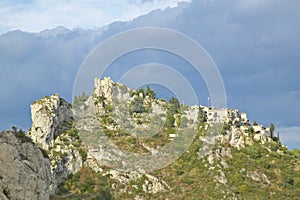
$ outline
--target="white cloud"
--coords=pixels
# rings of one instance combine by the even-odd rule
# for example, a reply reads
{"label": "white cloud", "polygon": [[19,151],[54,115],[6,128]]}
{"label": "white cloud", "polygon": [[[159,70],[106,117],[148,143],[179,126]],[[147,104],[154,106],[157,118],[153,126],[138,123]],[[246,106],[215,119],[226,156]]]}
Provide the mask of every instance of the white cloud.
{"label": "white cloud", "polygon": [[74,28],[78,27],[83,28],[97,28],[115,21],[123,21],[130,20],[144,14],[146,14],[152,10],[157,9],[164,9],[168,7],[176,7],[180,1],[189,1],[187,0],[174,0],[170,1],[162,0],[151,0],[146,1],[140,0],[120,0],[116,1],[98,0],[74,0],[70,1],[66,0],[48,0],[40,1],[34,0],[26,4],[15,1],[11,1],[5,0],[0,3],[0,16],[1,20],[0,25],[0,30],[2,32],[15,29],[19,29],[30,32],[38,32],[44,29],[53,28],[60,25],[70,28]]}

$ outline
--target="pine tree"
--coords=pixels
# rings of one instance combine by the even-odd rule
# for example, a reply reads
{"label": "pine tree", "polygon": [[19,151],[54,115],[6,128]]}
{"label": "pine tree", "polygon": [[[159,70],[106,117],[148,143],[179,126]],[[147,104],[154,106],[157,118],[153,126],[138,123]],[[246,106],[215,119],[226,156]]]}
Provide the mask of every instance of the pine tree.
{"label": "pine tree", "polygon": [[270,127],[271,138],[274,139],[274,133],[275,127],[273,123],[272,124],[271,122]]}

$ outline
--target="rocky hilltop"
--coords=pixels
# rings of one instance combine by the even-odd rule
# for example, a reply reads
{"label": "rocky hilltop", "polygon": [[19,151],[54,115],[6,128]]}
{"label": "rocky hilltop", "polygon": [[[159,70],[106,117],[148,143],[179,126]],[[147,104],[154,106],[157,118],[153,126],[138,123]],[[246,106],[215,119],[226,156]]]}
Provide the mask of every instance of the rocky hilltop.
{"label": "rocky hilltop", "polygon": [[274,136],[274,127],[267,127],[249,121],[246,114],[230,108],[217,109],[200,105],[189,106],[181,103],[174,97],[169,100],[157,99],[154,91],[148,87],[137,90],[131,89],[106,77],[103,80],[96,78],[92,95],[83,94],[75,98],[71,105],[56,94],[42,98],[31,105],[32,127],[25,135],[5,131],[1,135],[1,152],[0,183],[2,199],[48,199],[50,195],[52,199],[201,199],[260,199],[297,198],[300,193],[300,151],[290,151],[280,143],[280,139]]}

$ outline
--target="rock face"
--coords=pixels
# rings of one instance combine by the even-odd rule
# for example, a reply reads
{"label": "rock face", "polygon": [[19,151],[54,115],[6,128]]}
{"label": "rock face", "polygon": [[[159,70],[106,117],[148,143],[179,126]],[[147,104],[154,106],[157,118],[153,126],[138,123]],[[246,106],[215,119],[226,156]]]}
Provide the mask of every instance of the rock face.
{"label": "rock face", "polygon": [[50,171],[50,164],[49,160],[45,158],[40,150],[24,136],[20,138],[15,135],[19,133],[6,132],[2,132],[0,135],[0,199],[32,199],[30,200],[39,199],[49,199],[51,178]]}
{"label": "rock face", "polygon": [[[127,172],[123,172],[118,170],[110,169],[109,171],[105,172],[104,171],[94,160],[94,162],[90,160],[90,161],[86,162],[86,166],[91,168],[92,169],[97,172],[101,172],[103,176],[105,176],[109,175],[111,179],[116,180],[118,183],[122,185],[122,188],[120,192],[125,192],[131,188],[129,187],[132,187],[137,189],[138,185],[132,185],[130,186],[130,182],[138,181],[142,180],[142,184],[140,189],[141,189],[146,193],[150,193],[155,194],[159,192],[163,192],[169,190],[170,186],[164,181],[159,178],[156,177],[146,173],[142,173],[135,171]],[[111,187],[114,188],[114,186]]]}
{"label": "rock face", "polygon": [[167,184],[167,183],[162,180],[159,179],[159,178],[152,176],[148,174],[146,174],[145,177],[147,178],[142,186],[144,192],[149,193],[156,193],[165,191],[170,189],[170,188]]}
{"label": "rock face", "polygon": [[69,175],[75,173],[81,169],[83,161],[81,156],[77,147],[80,146],[80,141],[75,131],[71,133],[73,119],[72,114],[71,105],[63,99],[57,94],[53,94],[55,95],[47,96],[31,104],[32,126],[27,135],[36,145],[48,152],[51,165],[51,173],[52,181],[51,188],[54,192],[57,186]]}
{"label": "rock face", "polygon": [[68,175],[73,174],[77,172],[82,168],[83,164],[83,159],[79,149],[78,146],[80,144],[80,140],[77,138],[71,137],[68,133],[64,133],[56,138],[54,141],[54,145],[53,147],[49,152],[49,156],[51,164],[51,171],[53,178],[53,185],[52,189],[55,190],[57,186],[65,180],[68,176]]}
{"label": "rock face", "polygon": [[53,146],[54,138],[62,133],[63,131],[68,129],[72,118],[71,106],[64,99],[60,98],[58,94],[53,94],[55,95],[45,97],[33,103],[30,107],[31,107],[32,124],[31,130],[27,134],[33,141],[36,144],[45,150],[49,150],[50,147]]}
{"label": "rock face", "polygon": [[111,80],[110,77],[105,77],[105,78],[101,80],[102,79],[95,78],[94,83],[94,88],[93,95],[96,97],[104,97],[106,101],[110,102],[113,100],[121,100],[126,101],[130,99],[132,90],[125,86],[121,84],[116,83]]}
{"label": "rock face", "polygon": [[[92,96],[82,95],[71,105],[56,94],[42,98],[31,105],[32,127],[27,134],[37,146],[48,152],[49,158],[44,167],[44,161],[36,165],[29,164],[43,158],[28,159],[29,155],[35,155],[35,152],[28,152],[28,146],[14,147],[7,147],[8,141],[0,144],[3,149],[8,149],[12,152],[5,160],[16,162],[16,169],[28,168],[25,174],[36,173],[32,176],[19,176],[12,179],[12,183],[20,179],[19,184],[27,183],[25,188],[35,187],[22,195],[27,195],[25,199],[47,199],[48,191],[55,192],[57,186],[65,180],[71,174],[78,172],[84,165],[105,176],[107,175],[122,186],[118,188],[114,183],[110,188],[124,192],[129,191],[133,188],[149,194],[153,194],[170,190],[168,184],[160,178],[146,173],[144,163],[148,166],[146,158],[139,157],[138,162],[134,162],[136,157],[132,156],[141,153],[157,156],[156,163],[161,163],[164,157],[160,150],[164,143],[160,143],[157,138],[159,138],[166,143],[180,138],[180,131],[187,129],[192,130],[200,127],[205,133],[198,136],[203,144],[197,151],[200,159],[207,159],[207,168],[215,174],[214,179],[218,186],[228,186],[228,181],[223,169],[229,168],[227,160],[233,158],[229,147],[240,149],[252,144],[256,141],[261,141],[262,144],[274,140],[270,136],[270,130],[262,125],[251,126],[246,113],[240,114],[239,110],[225,108],[219,109],[199,105],[192,106],[182,105],[179,110],[176,103],[155,98],[155,92],[150,89],[133,90],[122,84],[113,82],[110,78],[96,79]],[[0,185],[3,193],[0,193],[0,199],[11,197],[8,195],[21,195],[20,189],[11,190],[9,180],[1,177],[0,170]],[[269,184],[267,177],[263,174],[255,174],[249,171],[247,176],[256,181],[263,181]],[[170,126],[179,132],[160,132],[164,126],[166,120],[174,119]],[[229,189],[223,191],[234,199],[236,198]],[[103,166],[109,166],[117,169],[104,170]],[[150,137],[151,141],[143,140],[144,136]],[[29,181],[37,181],[42,179],[34,185]],[[132,182],[140,182],[139,186],[135,184],[131,185]],[[14,171],[13,174],[20,174],[20,171]],[[8,165],[2,169],[9,170]],[[117,143],[109,143],[110,139]],[[114,148],[120,144],[121,148]],[[125,154],[128,149],[130,154]],[[138,137],[142,139],[133,140]],[[133,148],[136,144],[137,148]]]}

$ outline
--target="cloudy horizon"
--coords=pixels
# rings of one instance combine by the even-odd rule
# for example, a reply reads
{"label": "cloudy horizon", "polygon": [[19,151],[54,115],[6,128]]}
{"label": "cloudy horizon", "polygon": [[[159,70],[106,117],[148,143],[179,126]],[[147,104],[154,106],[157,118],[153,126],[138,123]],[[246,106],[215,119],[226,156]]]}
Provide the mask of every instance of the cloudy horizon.
{"label": "cloudy horizon", "polygon": [[78,28],[85,29],[97,29],[117,21],[129,21],[142,15],[146,15],[153,10],[159,9],[163,10],[167,8],[172,8],[177,7],[179,2],[191,2],[188,0],[123,0],[116,1],[94,0],[84,1],[80,0],[66,1],[67,0],[60,1],[56,0],[52,1],[22,0],[17,0],[11,1],[5,0],[0,2],[0,14],[1,18],[0,27],[0,34],[15,30],[19,30],[27,32],[40,32],[46,30],[53,29],[59,26],[65,27],[69,29],[74,29]]}

